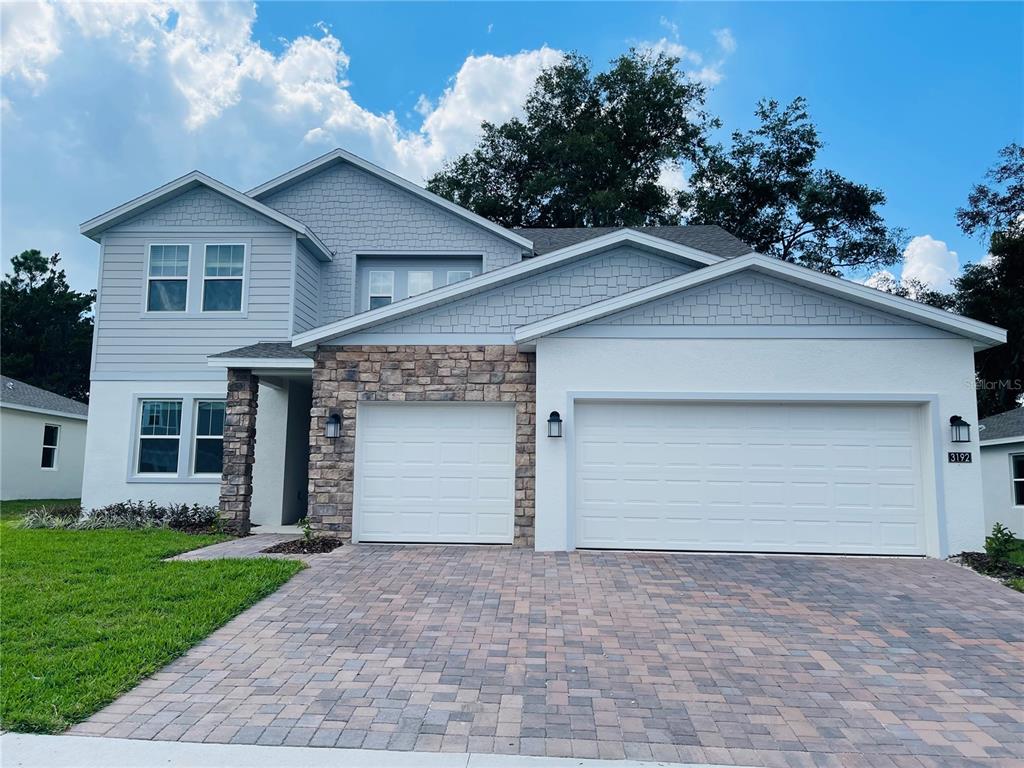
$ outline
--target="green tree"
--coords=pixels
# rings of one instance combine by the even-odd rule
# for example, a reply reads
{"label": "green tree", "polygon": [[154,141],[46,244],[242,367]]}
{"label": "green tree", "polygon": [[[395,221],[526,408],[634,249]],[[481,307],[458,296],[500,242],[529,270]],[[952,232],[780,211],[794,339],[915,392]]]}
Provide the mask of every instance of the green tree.
{"label": "green tree", "polygon": [[428,189],[507,227],[626,226],[678,223],[678,210],[672,196],[658,181],[664,167],[696,160],[710,128],[717,124],[704,112],[705,88],[679,71],[677,58],[632,49],[612,62],[608,71],[594,74],[588,59],[573,53],[556,65],[541,72],[524,106],[524,118],[514,118],[500,125],[484,122],[482,139],[475,149],[447,163],[427,184]]}
{"label": "green tree", "polygon": [[775,100],[760,101],[755,112],[760,124],[752,130],[732,133],[730,148],[712,144],[699,158],[687,189],[679,194],[679,203],[691,223],[718,224],[762,253],[836,275],[845,271],[884,267],[900,261],[904,242],[902,230],[889,228],[878,210],[887,199],[881,191],[849,180],[835,171],[814,166],[822,143],[808,113],[805,99],[799,97],[783,109]]}
{"label": "green tree", "polygon": [[5,375],[74,399],[86,400],[88,396],[93,320],[89,314],[95,299],[95,292],[82,293],[71,290],[57,253],[48,259],[38,250],[28,250],[12,258],[12,270],[0,284],[0,369]]}
{"label": "green tree", "polygon": [[1024,146],[1012,143],[1000,150],[998,162],[986,173],[987,183],[977,184],[968,196],[968,205],[956,211],[957,222],[966,234],[987,237],[989,242],[989,256],[984,262],[967,265],[954,283],[954,307],[959,313],[1007,329],[1007,343],[978,353],[975,357],[978,386],[978,406],[981,417],[1019,407],[1024,390]]}

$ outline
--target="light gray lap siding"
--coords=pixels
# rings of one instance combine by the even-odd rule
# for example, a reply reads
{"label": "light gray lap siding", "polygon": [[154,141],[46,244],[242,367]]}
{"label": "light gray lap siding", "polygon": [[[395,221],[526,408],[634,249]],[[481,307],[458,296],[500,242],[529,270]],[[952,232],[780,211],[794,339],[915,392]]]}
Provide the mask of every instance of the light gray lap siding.
{"label": "light gray lap siding", "polygon": [[[295,249],[295,234],[277,224],[274,229],[262,226],[242,232],[229,230],[198,231],[195,227],[149,232],[135,231],[118,227],[105,232],[101,252],[102,265],[96,323],[93,374],[99,378],[130,378],[138,374],[167,374],[169,378],[181,378],[191,374],[211,375],[206,355],[262,341],[287,340],[290,335],[291,316],[292,262]],[[192,251],[189,292],[193,296],[202,290],[202,247],[207,242],[244,242],[247,246],[244,314],[230,315],[194,313],[180,314],[145,312],[148,247],[149,243],[190,243]]]}
{"label": "light gray lap siding", "polygon": [[519,326],[555,315],[692,271],[693,267],[670,259],[655,256],[630,246],[621,246],[607,252],[532,276],[517,282],[447,304],[432,310],[373,328],[375,333],[495,333],[510,332]]}
{"label": "light gray lap siding", "polygon": [[485,272],[517,262],[522,256],[519,246],[353,166],[342,163],[331,166],[312,176],[261,199],[266,204],[301,221],[314,230],[335,255],[332,263],[324,263],[321,268],[320,323],[324,324],[348,317],[354,312],[355,259],[359,255],[450,255],[481,256]]}
{"label": "light gray lap siding", "polygon": [[617,326],[628,325],[767,325],[782,326],[837,325],[859,326],[868,325],[910,325],[906,320],[850,302],[799,287],[783,281],[759,275],[744,274],[725,278],[594,321],[591,325]]}
{"label": "light gray lap siding", "polygon": [[304,247],[298,246],[296,253],[294,312],[294,331],[297,333],[309,330],[320,325],[319,318],[319,296],[321,265]]}

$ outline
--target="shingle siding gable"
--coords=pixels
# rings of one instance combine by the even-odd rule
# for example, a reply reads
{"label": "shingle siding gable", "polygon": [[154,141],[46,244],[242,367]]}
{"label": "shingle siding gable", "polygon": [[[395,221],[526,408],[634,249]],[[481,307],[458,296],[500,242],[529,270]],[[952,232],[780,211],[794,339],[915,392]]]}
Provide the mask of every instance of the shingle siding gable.
{"label": "shingle siding gable", "polygon": [[240,228],[256,230],[283,229],[280,225],[253,211],[206,187],[196,187],[115,227],[118,231],[133,230],[158,230],[178,228],[195,228],[199,227],[211,229]]}
{"label": "shingle siding gable", "polygon": [[327,323],[348,317],[353,313],[354,268],[356,256],[365,253],[405,255],[427,254],[446,255],[481,255],[485,272],[520,261],[522,254],[518,246],[400,188],[346,163],[338,163],[261,199],[265,204],[301,221],[311,228],[335,254],[334,261],[322,267],[320,323]]}
{"label": "shingle siding gable", "polygon": [[908,321],[857,304],[805,289],[783,281],[758,275],[744,274],[725,278],[594,321],[593,325],[617,326],[672,325],[763,325],[786,326],[828,325],[909,325]]}
{"label": "shingle siding gable", "polygon": [[372,331],[380,333],[505,333],[523,325],[690,272],[694,268],[683,263],[655,256],[630,246],[622,246],[613,250],[503,286],[453,302],[419,314],[376,327]]}

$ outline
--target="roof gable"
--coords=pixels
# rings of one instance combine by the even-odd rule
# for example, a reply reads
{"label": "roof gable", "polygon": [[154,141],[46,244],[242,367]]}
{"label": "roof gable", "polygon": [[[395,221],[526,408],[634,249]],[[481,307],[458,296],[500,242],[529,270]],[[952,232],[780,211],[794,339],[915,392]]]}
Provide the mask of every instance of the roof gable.
{"label": "roof gable", "polygon": [[700,267],[721,262],[722,258],[628,229],[622,229],[598,238],[479,275],[479,276],[335,322],[296,336],[292,342],[297,346],[310,345],[371,328],[427,311],[464,298],[523,280],[584,258],[590,258],[627,246],[641,253],[682,263],[691,267]]}
{"label": "roof gable", "polygon": [[[305,224],[269,207],[198,171],[192,172],[83,223],[80,227],[81,234],[98,241],[104,231],[127,222],[134,222],[145,214],[169,203],[178,206],[177,215],[182,216],[194,202],[195,191],[199,189],[201,198],[204,190],[215,193],[235,205],[235,209],[242,208],[294,231],[313,253],[322,261],[329,261],[332,257],[331,252]],[[174,222],[162,222],[168,226],[174,226]],[[185,195],[185,201],[176,200]]]}
{"label": "roof gable", "polygon": [[[698,271],[521,327],[514,334],[518,344],[531,344],[539,338],[592,322],[597,322],[738,273],[756,273],[803,288],[824,296],[831,296],[893,319],[887,322],[910,321],[953,333],[974,340],[976,348],[987,348],[1005,342],[1006,333],[1003,329],[879,291],[862,285],[757,254],[752,254],[714,265]],[[825,306],[825,318],[832,317],[833,306]],[[841,305],[836,305],[837,319],[844,316]]]}
{"label": "roof gable", "polygon": [[[718,225],[681,225],[677,226],[640,226],[630,228],[640,233],[699,250],[722,258],[733,258],[751,253],[752,249],[745,243]],[[620,231],[622,227],[555,227],[551,228],[520,228],[513,230],[533,240],[535,254],[541,255],[612,233]]]}
{"label": "roof gable", "polygon": [[524,237],[451,202],[405,179],[338,147],[326,154],[258,186],[248,191],[248,195],[255,199],[262,200],[279,191],[338,163],[348,163],[405,191],[499,236],[527,250],[532,250],[532,242]]}

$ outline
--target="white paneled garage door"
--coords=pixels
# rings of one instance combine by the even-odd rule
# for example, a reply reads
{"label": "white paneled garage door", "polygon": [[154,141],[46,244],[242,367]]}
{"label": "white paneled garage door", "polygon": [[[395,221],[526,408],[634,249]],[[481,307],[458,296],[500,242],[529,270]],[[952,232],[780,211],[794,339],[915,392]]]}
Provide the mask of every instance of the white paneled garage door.
{"label": "white paneled garage door", "polygon": [[515,408],[507,405],[459,403],[432,404],[410,403],[361,403],[357,419],[356,469],[354,509],[356,537],[363,542],[511,543],[513,539],[515,456]]}
{"label": "white paneled garage door", "polygon": [[836,405],[595,402],[577,404],[575,412],[575,534],[577,547],[786,552],[921,554],[925,552],[920,409],[915,406],[851,404]]}

